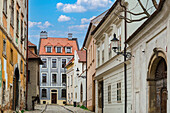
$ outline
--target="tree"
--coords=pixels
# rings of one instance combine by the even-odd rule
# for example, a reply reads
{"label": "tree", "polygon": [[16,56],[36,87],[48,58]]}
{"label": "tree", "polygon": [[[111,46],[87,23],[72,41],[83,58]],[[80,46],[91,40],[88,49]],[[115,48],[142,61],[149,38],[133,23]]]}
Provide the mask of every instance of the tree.
{"label": "tree", "polygon": [[[165,0],[141,0],[143,1],[139,0],[135,0],[137,1],[137,4],[131,9],[129,9],[125,8],[125,4],[127,3],[121,1],[121,0],[120,1],[120,4],[121,8],[119,7],[117,7],[117,11],[114,14],[118,16],[120,20],[121,19],[125,19],[127,23],[129,23],[141,21],[150,17],[153,12],[159,10],[161,7],[162,9],[163,4]],[[122,12],[126,12],[129,17],[122,15],[119,14]],[[138,12],[133,11],[137,8],[139,8],[139,6],[142,10],[139,12]]]}

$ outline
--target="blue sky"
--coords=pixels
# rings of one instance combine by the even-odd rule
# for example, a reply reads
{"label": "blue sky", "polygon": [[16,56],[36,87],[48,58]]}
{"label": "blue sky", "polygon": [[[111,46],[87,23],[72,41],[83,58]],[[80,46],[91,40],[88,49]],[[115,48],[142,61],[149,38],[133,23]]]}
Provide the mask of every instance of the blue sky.
{"label": "blue sky", "polygon": [[29,40],[33,43],[37,45],[38,45],[39,41],[39,35],[42,30],[46,30],[48,32],[48,36],[51,37],[63,37],[63,38],[67,37],[68,32],[69,32],[73,33],[73,37],[78,38],[78,40],[80,48],[81,48],[86,34],[89,23],[91,19],[105,11],[110,8],[113,3],[114,0],[29,0]]}

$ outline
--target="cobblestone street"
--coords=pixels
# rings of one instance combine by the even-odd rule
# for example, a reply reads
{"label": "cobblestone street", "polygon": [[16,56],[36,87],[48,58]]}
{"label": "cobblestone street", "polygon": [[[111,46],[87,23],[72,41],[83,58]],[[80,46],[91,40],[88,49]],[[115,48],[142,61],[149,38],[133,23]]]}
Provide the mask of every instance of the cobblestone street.
{"label": "cobblestone street", "polygon": [[38,105],[36,106],[34,111],[26,111],[23,113],[94,113],[87,110],[84,110],[78,107],[69,106],[65,106],[53,105],[46,105],[48,106],[42,105]]}

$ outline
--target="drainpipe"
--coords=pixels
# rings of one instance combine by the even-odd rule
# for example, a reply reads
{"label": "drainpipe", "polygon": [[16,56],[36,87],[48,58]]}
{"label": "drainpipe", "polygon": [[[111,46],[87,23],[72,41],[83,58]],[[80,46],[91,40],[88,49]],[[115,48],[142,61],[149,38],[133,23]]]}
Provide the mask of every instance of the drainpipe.
{"label": "drainpipe", "polygon": [[87,107],[87,48],[84,47],[84,49],[86,52],[86,109]]}
{"label": "drainpipe", "polygon": [[[124,52],[124,77],[125,87],[124,85],[125,89],[125,113],[127,113],[127,66],[125,62],[126,62],[126,54],[125,56],[126,52],[127,44],[125,43]],[[125,20],[124,18],[125,24],[124,28],[125,26],[125,41],[127,40],[127,23],[126,18],[127,16],[126,11],[126,7],[125,6],[121,4],[121,0],[120,1],[120,6],[124,8],[125,11],[124,12]]]}
{"label": "drainpipe", "polygon": [[25,100],[26,110],[27,108],[27,103],[28,89],[28,9],[29,3],[28,5],[29,1],[28,3],[29,0],[27,0],[27,50],[26,54],[27,52],[26,57],[26,102]]}

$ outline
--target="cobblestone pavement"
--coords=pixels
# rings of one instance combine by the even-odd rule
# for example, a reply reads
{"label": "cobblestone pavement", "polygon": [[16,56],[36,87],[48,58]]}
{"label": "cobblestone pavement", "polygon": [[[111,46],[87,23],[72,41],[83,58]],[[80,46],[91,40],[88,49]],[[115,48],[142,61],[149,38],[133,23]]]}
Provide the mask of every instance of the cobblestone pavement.
{"label": "cobblestone pavement", "polygon": [[95,113],[87,110],[84,110],[78,107],[68,106],[64,106],[65,108],[70,110],[75,113]]}
{"label": "cobblestone pavement", "polygon": [[36,106],[34,111],[26,111],[23,113],[72,113],[72,112],[68,110],[61,106],[57,105],[47,105],[47,107],[44,105],[38,105]]}

